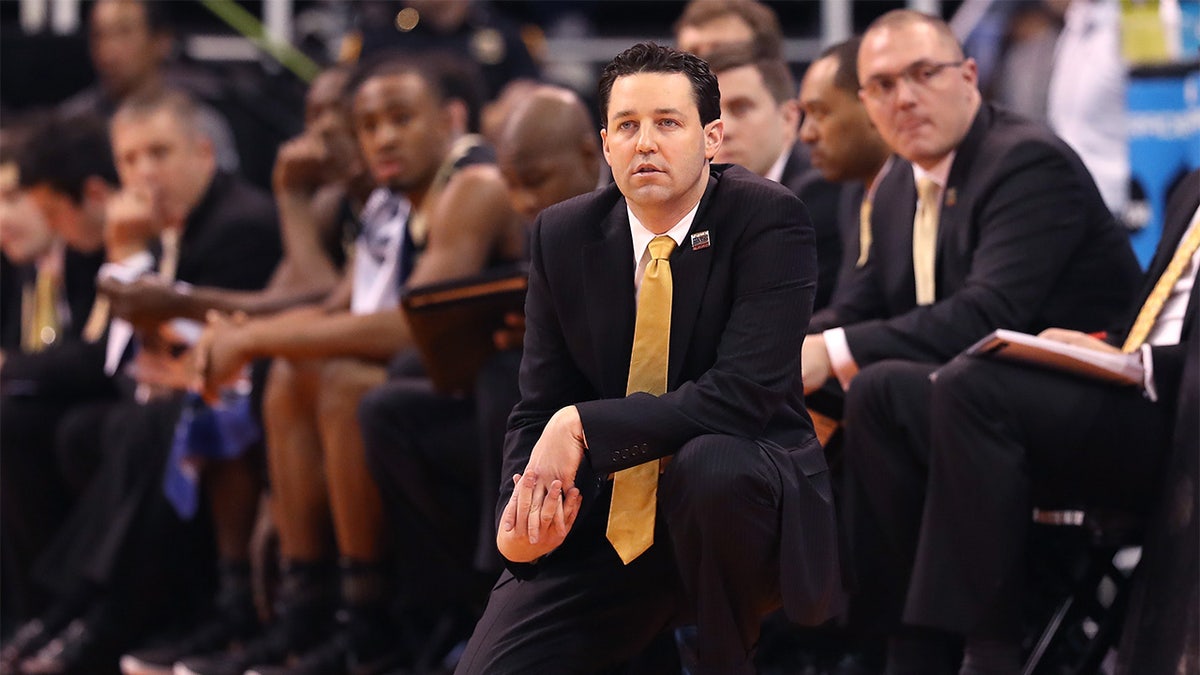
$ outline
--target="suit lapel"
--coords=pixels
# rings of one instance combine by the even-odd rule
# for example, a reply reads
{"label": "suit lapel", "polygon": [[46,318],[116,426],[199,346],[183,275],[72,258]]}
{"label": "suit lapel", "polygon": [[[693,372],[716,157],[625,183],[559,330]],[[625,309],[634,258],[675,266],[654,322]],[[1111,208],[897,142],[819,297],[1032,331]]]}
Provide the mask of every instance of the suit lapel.
{"label": "suit lapel", "polygon": [[[714,213],[712,203],[718,184],[717,178],[710,178],[688,236],[670,257],[673,288],[668,373],[668,386],[671,390],[678,381],[706,289],[713,256],[713,248],[722,244],[720,240],[720,220],[725,215],[719,210]],[[709,231],[710,244],[698,250],[692,248],[691,234]]]}
{"label": "suit lapel", "polygon": [[[618,199],[613,209],[600,225],[600,238],[584,245],[583,255],[584,269],[584,297],[579,299],[585,306],[596,359],[594,367],[600,378],[602,394],[606,397],[619,397],[625,395],[629,359],[632,347],[635,313],[633,290],[634,265],[631,239],[625,199]],[[625,364],[625,368],[613,368],[612,364]]]}
{"label": "suit lapel", "polygon": [[942,274],[944,255],[949,251],[953,251],[955,238],[963,229],[969,227],[969,211],[962,198],[965,192],[965,186],[981,144],[993,117],[990,107],[986,104],[982,104],[966,135],[957,148],[944,191],[938,224],[937,243],[935,255],[935,277],[937,281],[938,297],[942,296],[943,287]]}

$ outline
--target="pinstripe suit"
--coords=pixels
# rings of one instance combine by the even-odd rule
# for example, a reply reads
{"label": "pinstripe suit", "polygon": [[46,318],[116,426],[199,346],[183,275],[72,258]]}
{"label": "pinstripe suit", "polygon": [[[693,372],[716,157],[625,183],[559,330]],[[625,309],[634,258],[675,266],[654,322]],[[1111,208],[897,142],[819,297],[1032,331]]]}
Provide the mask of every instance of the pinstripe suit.
{"label": "pinstripe suit", "polygon": [[[581,515],[563,545],[536,565],[508,565],[458,669],[460,673],[504,673],[532,669],[550,672],[600,672],[631,658],[673,622],[686,617],[699,624],[701,659],[741,673],[756,638],[759,615],[782,600],[794,619],[814,624],[830,616],[838,591],[836,541],[827,469],[802,401],[798,356],[811,308],[816,272],[813,232],[795,195],[738,167],[715,166],[690,233],[709,231],[711,246],[692,248],[689,238],[670,256],[673,284],[668,390],[662,397],[625,393],[635,318],[632,246],[625,200],[614,185],[545,210],[534,227],[525,348],[520,379],[522,400],[510,417],[503,476],[522,472],[549,417],[562,406],[577,405],[589,447],[576,479],[584,498]],[[624,567],[604,536],[611,486],[608,473],[668,455],[675,457],[661,478],[655,546]],[[512,493],[511,481],[503,481],[498,514]]]}

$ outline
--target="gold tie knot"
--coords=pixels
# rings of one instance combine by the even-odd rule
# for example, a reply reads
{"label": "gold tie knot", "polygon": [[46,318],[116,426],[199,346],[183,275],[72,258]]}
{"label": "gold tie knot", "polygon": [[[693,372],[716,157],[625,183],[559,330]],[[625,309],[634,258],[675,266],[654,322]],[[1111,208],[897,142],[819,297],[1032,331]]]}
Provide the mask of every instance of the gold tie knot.
{"label": "gold tie knot", "polygon": [[676,242],[671,238],[661,234],[650,241],[648,247],[650,254],[652,260],[668,259],[676,246]]}
{"label": "gold tie knot", "polygon": [[935,198],[938,190],[938,185],[931,179],[927,177],[921,177],[917,183],[917,188],[919,199],[928,205],[932,207],[932,202]]}

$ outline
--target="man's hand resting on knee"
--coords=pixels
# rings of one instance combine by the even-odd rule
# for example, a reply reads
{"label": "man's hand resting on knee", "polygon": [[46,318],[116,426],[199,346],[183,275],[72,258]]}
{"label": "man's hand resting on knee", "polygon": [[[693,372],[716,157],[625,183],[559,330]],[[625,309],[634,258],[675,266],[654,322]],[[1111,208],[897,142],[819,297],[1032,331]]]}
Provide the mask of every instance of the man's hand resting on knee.
{"label": "man's hand resting on knee", "polygon": [[562,543],[574,522],[582,499],[574,481],[586,447],[582,425],[576,407],[569,406],[560,410],[550,419],[533,449],[523,474],[514,477],[514,493],[505,509],[496,542],[502,555],[514,562],[530,562],[555,549]]}

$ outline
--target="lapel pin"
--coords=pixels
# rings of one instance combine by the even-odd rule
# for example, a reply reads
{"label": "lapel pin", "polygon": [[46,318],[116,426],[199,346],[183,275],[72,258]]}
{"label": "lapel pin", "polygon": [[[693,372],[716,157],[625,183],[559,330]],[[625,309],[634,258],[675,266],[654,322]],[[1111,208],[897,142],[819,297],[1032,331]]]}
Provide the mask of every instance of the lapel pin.
{"label": "lapel pin", "polygon": [[956,205],[957,199],[957,192],[956,188],[951,188],[947,189],[946,194],[945,201],[945,205],[952,207]]}
{"label": "lapel pin", "polygon": [[691,246],[692,250],[698,250],[710,247],[711,243],[709,231],[705,231],[694,233],[690,235]]}

